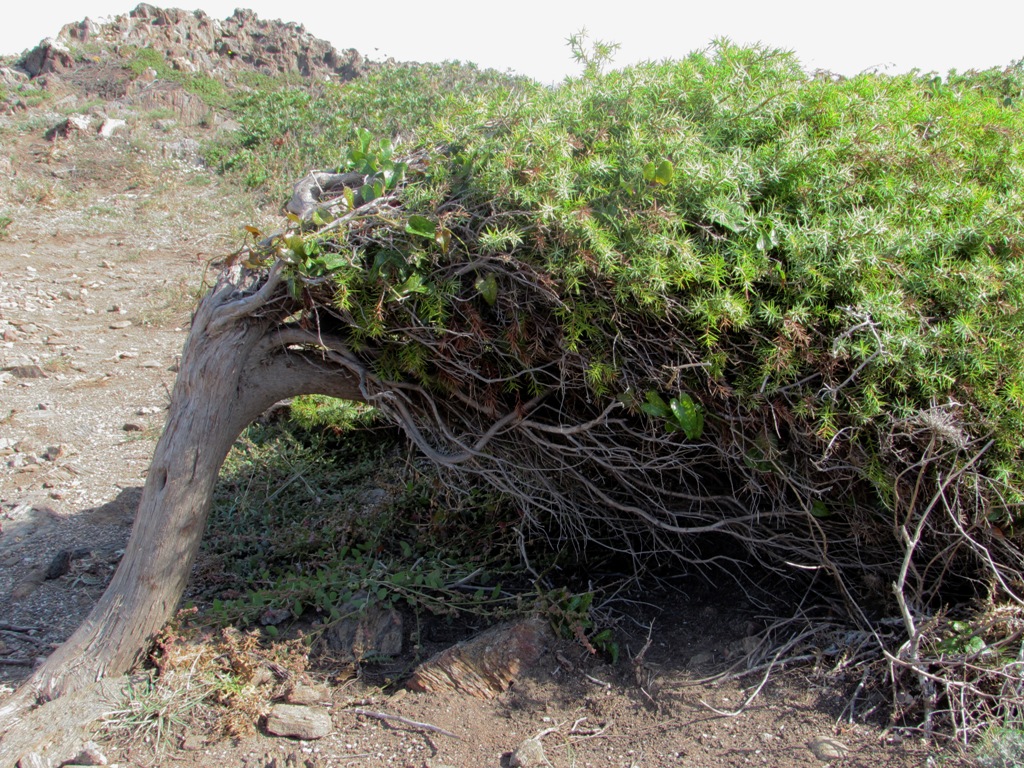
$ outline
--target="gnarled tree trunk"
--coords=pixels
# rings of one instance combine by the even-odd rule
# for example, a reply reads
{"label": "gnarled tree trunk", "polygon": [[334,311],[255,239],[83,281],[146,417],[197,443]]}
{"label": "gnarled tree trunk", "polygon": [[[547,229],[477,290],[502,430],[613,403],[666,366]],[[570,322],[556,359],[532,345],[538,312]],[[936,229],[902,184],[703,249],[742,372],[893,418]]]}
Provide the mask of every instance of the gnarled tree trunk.
{"label": "gnarled tree trunk", "polygon": [[[184,351],[164,431],[156,447],[131,536],[123,558],[107,590],[80,627],[0,710],[0,766],[15,765],[25,753],[45,751],[50,763],[73,755],[60,754],[79,720],[89,720],[88,697],[59,698],[94,685],[99,680],[123,674],[136,661],[150,639],[172,615],[182,595],[208,518],[213,486],[230,447],[244,428],[275,402],[294,395],[316,393],[356,400],[364,400],[356,367],[347,367],[340,346],[287,320],[300,308],[285,288],[278,263],[262,285],[241,288],[242,270],[228,270],[199,306]],[[54,726],[39,734],[40,718]]]}

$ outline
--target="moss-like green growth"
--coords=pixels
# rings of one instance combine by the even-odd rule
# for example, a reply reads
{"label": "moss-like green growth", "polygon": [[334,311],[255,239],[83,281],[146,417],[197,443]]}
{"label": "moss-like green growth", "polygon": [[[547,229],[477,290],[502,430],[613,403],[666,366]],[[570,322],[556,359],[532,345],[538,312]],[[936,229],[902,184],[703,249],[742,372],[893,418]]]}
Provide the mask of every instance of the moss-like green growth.
{"label": "moss-like green growth", "polygon": [[152,48],[140,48],[126,47],[121,50],[121,54],[126,60],[125,66],[137,77],[150,69],[155,71],[158,78],[178,83],[187,91],[196,95],[211,107],[227,107],[231,100],[228,91],[223,81],[203,74],[180,71],[173,68],[162,53]]}

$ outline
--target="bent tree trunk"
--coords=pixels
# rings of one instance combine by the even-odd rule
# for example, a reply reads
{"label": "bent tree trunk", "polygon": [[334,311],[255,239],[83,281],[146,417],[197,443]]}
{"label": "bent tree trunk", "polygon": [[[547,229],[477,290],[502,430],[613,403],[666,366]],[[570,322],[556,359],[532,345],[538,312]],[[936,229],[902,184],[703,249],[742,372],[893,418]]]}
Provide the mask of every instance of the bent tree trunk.
{"label": "bent tree trunk", "polygon": [[[170,618],[181,597],[207,521],[213,487],[228,450],[244,428],[275,402],[295,395],[316,393],[363,401],[358,375],[345,366],[340,346],[287,321],[298,305],[283,287],[280,264],[271,270],[262,286],[239,287],[242,271],[227,271],[198,307],[172,394],[167,421],[146,480],[138,513],[124,556],[108,588],[79,629],[67,640],[0,710],[0,766],[16,763],[22,755],[40,747],[25,718],[34,707],[129,670],[156,631]],[[47,717],[52,732],[60,727],[53,717]]]}

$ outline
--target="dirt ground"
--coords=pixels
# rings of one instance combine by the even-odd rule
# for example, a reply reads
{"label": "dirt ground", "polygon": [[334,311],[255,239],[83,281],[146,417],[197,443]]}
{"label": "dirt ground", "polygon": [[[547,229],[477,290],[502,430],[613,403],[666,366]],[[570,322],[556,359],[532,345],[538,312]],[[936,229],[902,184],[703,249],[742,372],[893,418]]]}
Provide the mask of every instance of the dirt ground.
{"label": "dirt ground", "polygon": [[[0,183],[0,211],[12,219],[0,248],[0,701],[77,626],[105,587],[127,539],[137,499],[162,422],[193,303],[209,261],[237,247],[244,223],[272,228],[275,212],[232,190],[179,147],[186,133],[136,119],[106,140],[91,132],[49,142],[42,136],[62,115],[41,111],[0,118],[0,162],[10,166]],[[700,682],[726,668],[763,625],[757,609],[730,589],[651,592],[643,612],[654,621],[650,648],[634,663],[646,639],[644,627],[623,628],[631,636],[616,667],[601,661],[573,642],[552,639],[505,693],[487,701],[456,694],[386,693],[368,678],[338,682],[327,667],[311,674],[328,692],[318,707],[329,714],[334,730],[324,738],[306,741],[258,735],[231,742],[197,732],[156,752],[152,743],[120,745],[96,737],[109,762],[133,766],[398,766],[402,768],[528,765],[577,766],[911,766],[959,764],[957,758],[872,720],[848,722],[848,692],[827,686],[813,663],[773,673],[747,708],[740,707],[763,681],[762,674],[719,682]],[[54,557],[66,550],[63,568]]]}

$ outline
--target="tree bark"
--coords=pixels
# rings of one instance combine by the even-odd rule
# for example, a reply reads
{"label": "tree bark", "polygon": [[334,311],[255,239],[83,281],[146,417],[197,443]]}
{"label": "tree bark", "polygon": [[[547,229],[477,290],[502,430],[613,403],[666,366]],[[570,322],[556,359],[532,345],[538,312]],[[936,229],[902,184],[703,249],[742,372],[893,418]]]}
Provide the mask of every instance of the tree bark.
{"label": "tree bark", "polygon": [[295,395],[316,393],[362,401],[358,375],[316,349],[318,335],[287,326],[286,318],[298,308],[280,283],[280,264],[258,291],[240,294],[234,281],[225,276],[201,302],[186,343],[163,434],[158,441],[126,552],[107,590],[81,626],[0,710],[0,766],[18,762],[25,747],[9,737],[31,708],[130,669],[152,637],[171,617],[182,595],[205,527],[215,482],[226,455],[241,431],[275,402]]}

